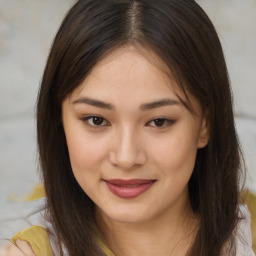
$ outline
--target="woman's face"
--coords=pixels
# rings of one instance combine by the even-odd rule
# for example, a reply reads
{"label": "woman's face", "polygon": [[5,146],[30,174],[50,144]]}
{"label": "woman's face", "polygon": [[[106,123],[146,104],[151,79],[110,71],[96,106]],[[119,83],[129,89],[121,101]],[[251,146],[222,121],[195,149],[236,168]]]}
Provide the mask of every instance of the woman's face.
{"label": "woman's face", "polygon": [[63,122],[71,164],[75,178],[85,192],[95,204],[97,213],[106,219],[122,222],[137,223],[182,213],[189,203],[188,198],[188,183],[194,167],[197,149],[206,146],[208,139],[207,121],[203,118],[200,106],[196,100],[191,96],[192,107],[195,113],[191,113],[181,102],[177,94],[182,97],[177,85],[162,71],[149,61],[150,57],[156,61],[155,57],[149,53],[147,58],[134,48],[128,47],[116,50],[99,62],[87,78],[64,101],[62,107]]}

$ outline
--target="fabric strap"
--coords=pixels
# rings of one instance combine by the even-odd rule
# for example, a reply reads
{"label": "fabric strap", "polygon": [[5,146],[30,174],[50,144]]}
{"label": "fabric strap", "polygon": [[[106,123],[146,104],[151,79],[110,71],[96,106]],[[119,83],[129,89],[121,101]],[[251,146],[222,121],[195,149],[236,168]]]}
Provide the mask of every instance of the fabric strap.
{"label": "fabric strap", "polygon": [[50,242],[48,235],[45,229],[41,226],[34,225],[29,228],[22,231],[16,234],[11,240],[11,242],[15,245],[17,240],[22,240],[27,242],[31,245],[32,249],[36,256],[54,256]]}

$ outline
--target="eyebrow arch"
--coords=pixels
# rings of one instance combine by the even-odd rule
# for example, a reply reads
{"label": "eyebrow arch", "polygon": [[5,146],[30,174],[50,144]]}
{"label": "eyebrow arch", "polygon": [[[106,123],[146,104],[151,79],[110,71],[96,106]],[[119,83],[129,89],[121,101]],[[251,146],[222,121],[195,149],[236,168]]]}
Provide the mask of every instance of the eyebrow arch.
{"label": "eyebrow arch", "polygon": [[75,104],[85,104],[90,105],[96,107],[112,110],[114,110],[114,106],[112,104],[106,103],[102,101],[94,99],[93,99],[86,97],[83,97],[79,98],[72,103]]}
{"label": "eyebrow arch", "polygon": [[171,99],[167,99],[169,98],[165,99],[164,99],[148,103],[141,105],[140,108],[142,110],[148,110],[152,109],[166,106],[179,105],[181,104],[181,102]]}

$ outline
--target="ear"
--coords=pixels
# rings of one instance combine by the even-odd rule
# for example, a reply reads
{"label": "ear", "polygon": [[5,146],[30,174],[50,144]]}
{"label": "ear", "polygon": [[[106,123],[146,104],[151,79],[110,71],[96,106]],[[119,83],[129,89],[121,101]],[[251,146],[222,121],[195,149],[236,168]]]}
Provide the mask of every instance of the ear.
{"label": "ear", "polygon": [[210,128],[209,121],[207,117],[207,115],[204,115],[204,116],[202,120],[199,134],[198,139],[198,148],[204,148],[208,143],[210,136]]}

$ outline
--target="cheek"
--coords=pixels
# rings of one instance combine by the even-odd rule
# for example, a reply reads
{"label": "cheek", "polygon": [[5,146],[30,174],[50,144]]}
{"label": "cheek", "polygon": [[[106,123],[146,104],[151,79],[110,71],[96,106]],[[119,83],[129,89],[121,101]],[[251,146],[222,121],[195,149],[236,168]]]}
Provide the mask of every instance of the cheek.
{"label": "cheek", "polygon": [[86,194],[90,197],[94,190],[96,182],[100,179],[100,173],[102,162],[102,156],[103,154],[101,145],[92,140],[92,138],[88,138],[84,135],[82,136],[77,133],[70,136],[68,136],[72,134],[67,134],[66,138],[72,170],[76,180]]}
{"label": "cheek", "polygon": [[104,157],[105,153],[105,147],[102,142],[95,140],[93,136],[89,136],[82,132],[70,132],[70,134],[67,130],[66,135],[66,139],[70,158],[71,164],[74,173],[75,172],[84,171],[82,172],[89,171],[97,168],[99,164]]}
{"label": "cheek", "polygon": [[184,136],[184,133],[183,136],[171,136],[165,139],[162,143],[157,145],[156,147],[152,148],[154,158],[157,163],[161,168],[163,172],[167,172],[166,174],[174,173],[172,174],[181,176],[186,174],[191,175],[194,167],[197,150],[197,145],[195,141],[191,140],[191,136]]}

